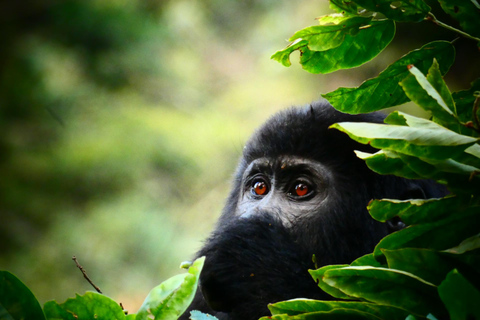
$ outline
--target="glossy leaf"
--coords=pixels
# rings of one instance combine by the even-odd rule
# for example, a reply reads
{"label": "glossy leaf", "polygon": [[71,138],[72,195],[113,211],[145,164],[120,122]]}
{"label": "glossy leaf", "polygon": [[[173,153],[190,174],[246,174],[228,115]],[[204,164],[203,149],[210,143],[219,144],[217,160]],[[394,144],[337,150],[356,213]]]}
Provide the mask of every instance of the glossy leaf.
{"label": "glossy leaf", "polygon": [[478,206],[464,210],[439,221],[410,226],[399,231],[393,233],[382,239],[377,245],[374,250],[374,255],[377,260],[384,261],[382,249],[386,249],[390,250],[404,248],[421,248],[437,250],[444,250],[456,246],[466,238],[476,235],[480,229],[480,221],[477,217],[479,210]]}
{"label": "glossy leaf", "polygon": [[375,172],[386,175],[391,174],[410,179],[431,179],[443,184],[448,184],[449,189],[460,194],[478,194],[480,191],[480,177],[478,168],[463,164],[451,159],[441,160],[422,159],[391,151],[382,150],[374,154],[370,154],[356,151],[357,156],[365,161],[368,167]]}
{"label": "glossy leaf", "polygon": [[158,286],[152,289],[139,310],[137,316],[137,320],[144,320],[148,319],[149,315],[153,315],[157,319],[176,319],[182,314],[183,314],[192,301],[195,295],[198,284],[198,279],[206,257],[201,257],[194,261],[187,273],[174,276],[165,281]]}
{"label": "glossy leaf", "polygon": [[472,278],[480,278],[480,271],[477,269],[480,262],[480,251],[478,248],[459,254],[455,254],[447,252],[441,252],[429,249],[413,248],[406,248],[394,250],[381,250],[386,258],[389,268],[401,270],[414,274],[431,283],[438,285],[442,282],[450,271],[455,268],[460,268]]}
{"label": "glossy leaf", "polygon": [[324,276],[324,281],[331,286],[339,289],[348,295],[364,299],[375,303],[397,307],[405,310],[413,314],[426,316],[430,311],[436,314],[445,314],[439,299],[436,288],[433,284],[429,283],[422,279],[403,271],[384,268],[378,268],[366,266],[355,266],[328,270]]}
{"label": "glossy leaf", "polygon": [[385,199],[372,201],[368,206],[369,214],[375,219],[379,221],[384,222],[393,218],[396,216],[407,225],[410,225],[422,223],[432,223],[449,215],[455,211],[460,211],[472,205],[470,201],[469,197],[462,197],[458,196],[454,197],[450,196],[442,199],[426,199],[395,200]]}
{"label": "glossy leaf", "polygon": [[410,66],[409,70],[411,75],[404,79],[400,84],[408,97],[419,106],[425,110],[430,112],[434,118],[435,122],[452,130],[459,133],[463,133],[463,127],[456,115],[456,111],[453,99],[440,74],[437,63],[435,60],[426,77],[423,73],[414,66]]}
{"label": "glossy leaf", "polygon": [[443,10],[457,20],[460,24],[463,30],[473,36],[480,37],[480,6],[477,0],[439,0],[440,6],[441,4]]}
{"label": "glossy leaf", "polygon": [[39,320],[46,319],[39,303],[31,291],[16,277],[8,271],[0,271],[0,319],[15,320]]}
{"label": "glossy leaf", "polygon": [[437,125],[432,125],[433,122],[425,121],[425,126],[410,127],[395,125],[387,125],[372,123],[366,123],[344,122],[335,124],[330,126],[346,133],[354,140],[364,144],[369,144],[375,148],[389,150],[409,155],[416,156],[420,155],[424,158],[439,160],[451,158],[462,153],[465,149],[474,144],[477,140],[471,137],[458,134]]}
{"label": "glossy leaf", "polygon": [[298,320],[354,320],[381,320],[381,318],[375,316],[375,315],[358,310],[347,308],[343,309],[334,309],[330,311],[320,311],[302,314],[294,316],[289,316],[284,314],[265,317],[263,317],[259,320],[289,320],[293,319]]}
{"label": "glossy leaf", "polygon": [[383,264],[376,260],[373,254],[374,253],[371,253],[358,258],[351,263],[350,266],[368,266],[381,267],[385,267],[387,266]]}
{"label": "glossy leaf", "polygon": [[447,309],[451,319],[480,319],[480,309],[478,306],[480,299],[480,291],[465,279],[457,270],[452,270],[448,275],[444,282],[438,287],[439,294]]}
{"label": "glossy leaf", "polygon": [[387,17],[394,20],[399,21],[403,21],[418,22],[423,20],[430,11],[432,9],[422,0],[402,0],[398,1],[386,0],[355,0],[354,2],[360,6],[370,11],[379,12],[383,14]]}
{"label": "glossy leaf", "polygon": [[354,114],[372,112],[407,102],[409,100],[398,83],[410,75],[407,66],[413,64],[420,70],[425,73],[431,65],[434,57],[438,61],[442,75],[445,74],[453,63],[455,55],[455,50],[451,43],[444,41],[435,41],[425,45],[421,48],[410,52],[388,67],[375,78],[367,80],[358,87],[354,88],[340,88],[332,92],[321,95],[325,98],[337,109],[343,112]]}
{"label": "glossy leaf", "polygon": [[358,8],[356,4],[353,1],[349,0],[330,0],[330,7],[331,9],[340,13],[347,14],[357,14]]}
{"label": "glossy leaf", "polygon": [[104,295],[94,292],[88,292],[81,296],[77,294],[75,298],[67,299],[64,303],[60,304],[54,301],[47,302],[44,306],[44,311],[48,320],[89,320],[93,319],[104,320],[125,320],[125,315],[120,305],[113,300]]}
{"label": "glossy leaf", "polygon": [[336,298],[343,299],[351,299],[351,297],[345,294],[341,291],[336,288],[333,287],[324,282],[324,275],[328,270],[345,267],[348,265],[329,265],[323,267],[316,270],[309,270],[310,274],[317,283],[320,288],[327,293]]}
{"label": "glossy leaf", "polygon": [[356,67],[371,60],[383,50],[390,42],[393,38],[395,31],[394,21],[386,20],[384,21],[373,21],[359,29],[357,34],[351,34],[345,31],[345,36],[341,44],[331,49],[323,51],[314,51],[309,48],[309,42],[300,38],[297,39],[285,49],[277,52],[271,58],[280,62],[285,66],[290,66],[289,56],[295,50],[301,51],[300,62],[303,68],[312,73],[329,73],[341,69]]}
{"label": "glossy leaf", "polygon": [[372,18],[356,16],[352,17],[335,15],[322,16],[319,21],[320,25],[318,26],[314,26],[303,29],[295,33],[289,40],[294,41],[300,39],[308,41],[308,48],[313,51],[325,51],[339,46],[344,42],[346,34],[357,33],[359,28],[369,23]]}
{"label": "glossy leaf", "polygon": [[304,299],[296,299],[292,300],[270,304],[269,307],[272,315],[279,315],[283,314],[293,316],[308,313],[313,313],[321,311],[326,312],[337,309],[351,309],[360,311],[372,315],[381,319],[404,320],[407,314],[404,310],[393,307],[364,302],[348,301],[323,301]]}

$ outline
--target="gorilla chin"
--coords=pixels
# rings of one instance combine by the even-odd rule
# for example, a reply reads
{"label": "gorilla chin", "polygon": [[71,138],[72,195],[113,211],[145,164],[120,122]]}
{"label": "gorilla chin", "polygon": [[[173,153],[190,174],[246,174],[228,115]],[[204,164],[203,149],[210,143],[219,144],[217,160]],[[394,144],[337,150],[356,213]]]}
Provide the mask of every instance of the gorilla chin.
{"label": "gorilla chin", "polygon": [[306,298],[327,300],[332,298],[320,289],[309,275],[308,270],[316,268],[311,258],[315,254],[318,267],[331,264],[346,264],[363,255],[372,252],[379,240],[391,232],[402,228],[402,223],[380,223],[369,217],[366,207],[370,200],[382,198],[400,199],[441,197],[446,194],[445,188],[430,181],[405,179],[393,176],[383,176],[370,171],[362,160],[355,157],[354,150],[375,153],[370,146],[357,143],[344,134],[328,127],[337,122],[366,122],[383,123],[384,116],[378,113],[362,115],[348,115],[337,111],[326,102],[320,101],[303,108],[292,108],[275,115],[256,131],[247,143],[234,178],[233,187],[221,216],[214,230],[196,257],[206,256],[204,268],[200,277],[200,286],[191,306],[180,319],[189,319],[190,310],[198,310],[215,315],[219,320],[228,319],[252,320],[269,314],[267,304],[295,298]]}

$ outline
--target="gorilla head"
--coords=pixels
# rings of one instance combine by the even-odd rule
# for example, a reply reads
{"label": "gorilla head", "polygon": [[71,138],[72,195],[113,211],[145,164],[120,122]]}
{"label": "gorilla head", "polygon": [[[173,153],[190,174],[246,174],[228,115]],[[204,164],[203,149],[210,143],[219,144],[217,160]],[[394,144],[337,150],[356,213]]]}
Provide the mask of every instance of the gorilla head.
{"label": "gorilla head", "polygon": [[[314,253],[318,267],[329,264],[349,263],[358,257],[371,252],[378,241],[401,224],[376,222],[369,216],[366,207],[369,201],[376,198],[392,198],[399,199],[436,197],[444,194],[444,188],[427,181],[409,180],[391,176],[381,176],[369,170],[363,161],[356,157],[354,150],[375,152],[370,146],[358,144],[346,135],[328,127],[337,122],[384,122],[381,114],[349,115],[338,112],[325,102],[317,102],[305,108],[294,108],[276,114],[257,130],[246,145],[235,176],[233,188],[215,230],[196,256],[206,256],[206,262],[200,278],[200,288],[189,310],[195,309],[214,314],[220,319],[256,319],[269,314],[266,304],[294,298],[330,299],[328,295],[321,290],[311,278],[307,270],[316,267],[311,258]],[[183,317],[188,318],[188,310]]]}

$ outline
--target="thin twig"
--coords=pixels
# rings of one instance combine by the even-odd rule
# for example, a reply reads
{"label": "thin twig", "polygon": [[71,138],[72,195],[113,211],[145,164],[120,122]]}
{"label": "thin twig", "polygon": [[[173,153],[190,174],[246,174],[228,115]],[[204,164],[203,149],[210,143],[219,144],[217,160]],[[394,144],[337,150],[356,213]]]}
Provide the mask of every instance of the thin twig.
{"label": "thin twig", "polygon": [[95,285],[91,279],[90,279],[86,273],[86,272],[83,267],[79,264],[76,257],[74,256],[73,255],[72,259],[76,264],[76,265],[80,270],[82,273],[84,277],[95,289],[98,293],[103,294],[99,287]]}
{"label": "thin twig", "polygon": [[461,30],[457,29],[438,20],[437,19],[432,13],[428,13],[428,16],[424,19],[431,21],[441,27],[445,28],[449,30],[457,33],[461,35],[462,36],[475,41],[478,42],[480,42],[480,38],[475,37]]}

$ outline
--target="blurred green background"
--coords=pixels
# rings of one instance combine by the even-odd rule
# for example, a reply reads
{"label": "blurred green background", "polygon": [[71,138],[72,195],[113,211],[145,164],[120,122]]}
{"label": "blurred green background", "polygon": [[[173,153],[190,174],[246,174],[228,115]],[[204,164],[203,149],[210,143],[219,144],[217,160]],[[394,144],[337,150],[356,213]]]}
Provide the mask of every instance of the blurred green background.
{"label": "blurred green background", "polygon": [[[301,28],[315,24],[314,17],[330,12],[327,1],[245,0],[179,0],[175,1],[135,0],[63,0],[4,2],[0,7],[0,260],[0,269],[11,271],[30,287],[41,303],[53,299],[59,301],[91,289],[71,259],[74,254],[97,285],[109,296],[120,302],[131,312],[136,312],[149,290],[166,278],[179,272],[179,262],[190,259],[214,225],[230,187],[230,181],[247,136],[272,113],[294,104],[304,105],[341,86],[357,86],[366,78],[374,76],[402,55],[426,42],[422,35],[431,40],[453,37],[426,24],[420,32],[411,26],[401,29],[393,45],[372,62],[357,69],[326,75],[314,75],[303,72],[292,54],[293,67],[285,68],[270,59],[272,54],[286,45],[288,37]],[[468,76],[472,65],[461,66],[451,79],[454,88],[465,88],[473,78]]]}

